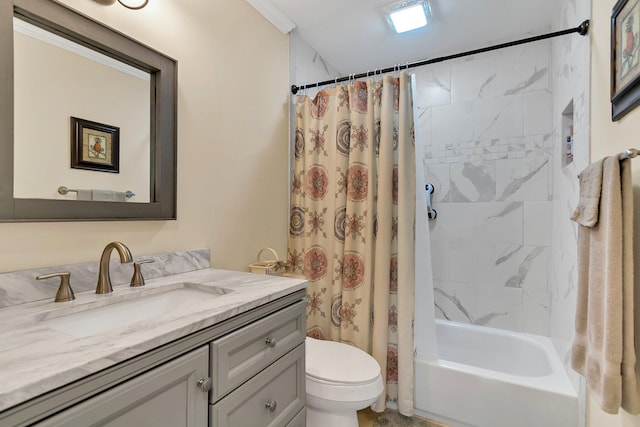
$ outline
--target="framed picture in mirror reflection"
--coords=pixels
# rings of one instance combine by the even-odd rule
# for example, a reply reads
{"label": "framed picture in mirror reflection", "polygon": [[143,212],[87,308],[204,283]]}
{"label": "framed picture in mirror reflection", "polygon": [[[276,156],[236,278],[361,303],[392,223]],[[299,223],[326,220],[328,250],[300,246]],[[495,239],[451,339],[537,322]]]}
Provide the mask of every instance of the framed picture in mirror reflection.
{"label": "framed picture in mirror reflection", "polygon": [[75,117],[71,117],[71,168],[114,173],[119,173],[119,135],[120,131],[119,127],[87,120]]}

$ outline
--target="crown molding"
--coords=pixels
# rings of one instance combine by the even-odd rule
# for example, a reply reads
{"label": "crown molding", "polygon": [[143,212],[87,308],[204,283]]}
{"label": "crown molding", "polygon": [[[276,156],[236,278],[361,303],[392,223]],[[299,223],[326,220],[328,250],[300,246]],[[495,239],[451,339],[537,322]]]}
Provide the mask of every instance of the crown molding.
{"label": "crown molding", "polygon": [[283,13],[279,9],[275,7],[271,1],[267,0],[245,0],[270,22],[284,34],[289,33],[292,29],[296,27],[296,24],[292,21]]}
{"label": "crown molding", "polygon": [[70,40],[57,35],[44,29],[22,20],[15,17],[13,18],[14,30],[43,42],[94,61],[108,67],[135,77],[145,81],[150,81],[150,73],[136,68],[91,49]]}

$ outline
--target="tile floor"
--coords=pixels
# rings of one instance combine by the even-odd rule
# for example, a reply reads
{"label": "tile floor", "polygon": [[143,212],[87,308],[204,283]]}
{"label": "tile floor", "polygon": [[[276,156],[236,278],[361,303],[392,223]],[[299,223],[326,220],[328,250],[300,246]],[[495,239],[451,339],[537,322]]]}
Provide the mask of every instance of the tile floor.
{"label": "tile floor", "polygon": [[359,427],[448,427],[447,425],[419,417],[415,416],[411,417],[407,417],[400,414],[396,411],[387,408],[383,413],[377,413],[368,408],[358,412]]}

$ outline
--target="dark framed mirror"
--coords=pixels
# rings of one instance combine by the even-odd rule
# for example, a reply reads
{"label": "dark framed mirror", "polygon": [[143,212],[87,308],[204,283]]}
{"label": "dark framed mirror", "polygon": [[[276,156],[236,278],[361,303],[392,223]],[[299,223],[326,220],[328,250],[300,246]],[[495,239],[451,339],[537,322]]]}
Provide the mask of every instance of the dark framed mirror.
{"label": "dark framed mirror", "polygon": [[[0,91],[3,95],[0,99],[0,222],[39,221],[133,220],[167,220],[176,218],[177,65],[176,61],[118,32],[51,0],[14,0],[0,3]],[[45,143],[50,148],[47,140],[52,125],[23,118],[38,102],[30,101],[26,107],[18,109],[24,89],[16,89],[24,74],[19,67],[14,41],[14,18],[78,45],[142,73],[148,83],[142,90],[148,93],[143,98],[150,108],[136,120],[128,112],[120,115],[131,119],[122,128],[112,119],[107,120],[114,128],[94,126],[94,133],[83,136],[92,142],[85,156],[89,163],[111,165],[114,160],[106,150],[113,145],[109,129],[119,129],[119,165],[117,173],[104,173],[105,169],[114,172],[109,166],[71,170],[68,158],[72,149],[70,115],[67,111],[59,117],[51,117],[56,127],[65,126],[60,135],[54,134],[58,145],[50,157],[62,157],[66,174],[82,174],[76,183],[63,182],[63,178],[55,178],[40,166],[33,166],[33,170],[18,171],[20,157],[27,147],[35,155]],[[119,188],[105,188],[108,184],[107,178],[122,179],[127,171],[140,171],[149,178],[137,195],[138,200],[97,201],[97,197],[79,200],[80,193],[51,197],[22,193],[16,177],[30,176],[33,181],[44,181],[52,190],[61,187],[77,188],[84,186],[84,192],[99,194],[105,190],[112,190],[118,194],[124,193],[126,184],[118,184]],[[59,87],[56,78],[61,72],[55,73],[47,67],[37,67],[37,78],[46,84],[42,87]],[[130,154],[126,152],[133,134],[139,129],[146,146]],[[100,114],[86,113],[80,109],[72,115],[104,123]],[[54,104],[62,104],[66,96],[54,95]],[[61,109],[58,105],[51,105],[41,110],[55,112]],[[95,85],[111,88],[114,83],[102,81]],[[122,105],[130,105],[128,101],[112,107],[122,111]],[[31,132],[24,132],[18,123],[26,122],[25,128]],[[105,100],[102,107],[111,106],[114,102]],[[30,159],[27,164],[38,165],[37,161]],[[86,91],[79,89],[80,97]],[[61,64],[67,61],[57,60]]]}

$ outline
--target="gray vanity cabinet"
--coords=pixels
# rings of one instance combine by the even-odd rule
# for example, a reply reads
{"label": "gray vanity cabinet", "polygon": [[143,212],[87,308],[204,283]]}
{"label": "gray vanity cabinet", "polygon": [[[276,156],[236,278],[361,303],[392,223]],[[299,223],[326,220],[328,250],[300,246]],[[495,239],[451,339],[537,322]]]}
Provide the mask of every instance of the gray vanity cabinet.
{"label": "gray vanity cabinet", "polygon": [[305,379],[304,360],[304,344],[302,344],[248,381],[239,388],[224,398],[212,405],[210,419],[211,427],[286,427],[295,416],[303,410],[305,403],[304,383]]}
{"label": "gray vanity cabinet", "polygon": [[213,341],[211,345],[211,371],[214,383],[213,389],[210,395],[212,404],[258,373],[303,342],[306,336],[306,314],[304,302],[300,302]]}
{"label": "gray vanity cabinet", "polygon": [[304,342],[306,335],[306,318],[305,303],[302,301],[214,341],[211,345],[211,370],[213,378],[213,389],[211,393],[211,402],[210,427],[287,427],[305,408],[305,363]]}
{"label": "gray vanity cabinet", "polygon": [[24,426],[33,425],[52,427],[104,426],[115,427],[165,427],[305,427],[305,367],[306,307],[303,290],[301,290],[187,335],[31,400],[8,412],[0,413],[0,425]]}
{"label": "gray vanity cabinet", "polygon": [[208,378],[209,349],[205,346],[179,357],[77,405],[74,406],[36,425],[40,426],[63,427],[93,426],[126,427],[164,426],[181,427],[206,427],[208,423],[207,417],[208,395],[198,388],[198,380]]}

